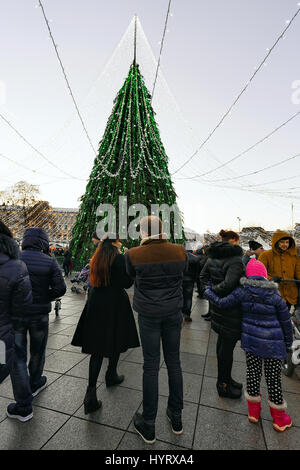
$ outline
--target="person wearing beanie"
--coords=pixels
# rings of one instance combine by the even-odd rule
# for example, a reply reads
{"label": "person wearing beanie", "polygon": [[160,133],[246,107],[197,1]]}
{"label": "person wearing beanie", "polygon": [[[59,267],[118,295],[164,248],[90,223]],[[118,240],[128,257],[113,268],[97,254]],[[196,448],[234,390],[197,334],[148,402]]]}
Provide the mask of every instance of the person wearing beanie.
{"label": "person wearing beanie", "polygon": [[17,244],[13,239],[13,235],[7,226],[0,220],[0,383],[2,383],[9,374],[11,370],[13,363],[15,347],[15,336],[13,328],[13,317],[22,318],[24,311],[32,302],[32,289],[27,268],[25,264],[19,259],[19,249]]}
{"label": "person wearing beanie", "polygon": [[242,308],[242,324],[241,347],[246,353],[246,364],[247,372],[246,377],[247,387],[245,394],[248,404],[248,420],[254,423],[258,422],[261,411],[261,398],[260,385],[263,364],[265,378],[268,390],[268,401],[274,429],[281,432],[292,426],[291,417],[285,412],[287,405],[283,397],[281,381],[281,364],[286,357],[293,340],[292,326],[288,309],[278,290],[278,285],[273,281],[267,280],[267,271],[264,264],[252,258],[247,265],[246,277],[241,278],[240,285],[228,296],[220,298],[210,289],[206,289],[205,296],[211,302],[221,307],[230,309],[240,304]]}
{"label": "person wearing beanie", "polygon": [[248,244],[249,246],[249,250],[246,251],[243,257],[243,263],[244,263],[246,267],[248,263],[252,257],[255,257],[255,259],[258,259],[261,253],[262,253],[265,251],[262,245],[254,240],[249,240]]}
{"label": "person wearing beanie", "polygon": [[279,290],[283,299],[285,300],[289,308],[293,305],[298,305],[298,288],[295,282],[284,282],[284,279],[295,279],[300,280],[300,259],[297,252],[295,241],[288,233],[281,231],[276,231],[273,236],[272,241],[272,249],[264,251],[258,258],[266,267],[269,279],[279,283]]}

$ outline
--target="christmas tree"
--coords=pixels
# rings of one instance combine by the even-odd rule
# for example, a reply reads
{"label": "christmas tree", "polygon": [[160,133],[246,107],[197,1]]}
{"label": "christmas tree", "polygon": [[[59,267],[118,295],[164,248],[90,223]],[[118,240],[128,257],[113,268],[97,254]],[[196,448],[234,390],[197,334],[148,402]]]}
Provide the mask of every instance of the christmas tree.
{"label": "christmas tree", "polygon": [[[171,206],[176,203],[176,195],[168,168],[168,159],[160,135],[151,103],[151,96],[146,87],[138,65],[134,59],[127,77],[115,100],[112,112],[108,120],[104,134],[99,146],[99,150],[84,194],[81,199],[81,204],[72,235],[71,248],[74,257],[84,263],[89,259],[94,250],[91,240],[91,236],[96,227],[100,217],[95,214],[100,204],[112,204],[116,209],[117,218],[115,227],[119,227],[119,196],[127,196],[127,205],[143,204],[151,215],[151,204],[164,204]],[[182,243],[184,239],[183,231],[179,232],[181,240],[174,239],[174,214],[171,212],[170,241]],[[140,241],[128,238],[124,243],[128,248],[137,245]]]}

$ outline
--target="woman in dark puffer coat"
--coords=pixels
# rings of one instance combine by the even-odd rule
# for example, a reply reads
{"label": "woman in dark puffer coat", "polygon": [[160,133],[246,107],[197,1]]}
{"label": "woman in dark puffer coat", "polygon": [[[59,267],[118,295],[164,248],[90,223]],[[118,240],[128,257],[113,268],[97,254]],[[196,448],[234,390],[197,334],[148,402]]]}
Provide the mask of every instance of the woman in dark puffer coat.
{"label": "woman in dark puffer coat", "polygon": [[31,305],[32,301],[32,289],[27,269],[25,264],[19,260],[19,248],[13,238],[12,234],[2,221],[0,221],[0,384],[9,374],[12,366],[14,355],[14,332],[12,324],[12,316],[17,317],[22,317],[25,308]]}
{"label": "woman in dark puffer coat", "polygon": [[285,412],[286,404],[283,399],[281,383],[281,361],[286,358],[287,350],[291,347],[293,340],[293,335],[290,315],[286,304],[281,297],[278,291],[278,285],[274,282],[267,280],[267,272],[264,264],[252,258],[248,263],[246,272],[247,278],[241,278],[240,283],[242,287],[238,287],[229,295],[224,298],[220,298],[210,289],[205,290],[205,296],[218,307],[225,308],[233,308],[238,305],[242,306],[243,316],[242,325],[241,346],[246,352],[247,374],[247,389],[245,393],[248,403],[248,417],[251,422],[257,422],[260,416],[261,406],[260,382],[262,373],[262,365],[264,361],[264,371],[268,390],[270,411],[273,418],[273,425],[276,430],[281,432],[291,425],[291,419]]}
{"label": "woman in dark puffer coat", "polygon": [[[221,230],[220,235],[223,241],[212,243],[207,252],[209,258],[201,272],[200,278],[201,284],[205,287],[209,282],[214,293],[221,297],[225,296],[232,292],[239,284],[240,278],[244,275],[245,269],[242,259],[243,251],[239,244],[239,235],[232,231],[227,231]],[[218,335],[217,348],[218,370],[217,389],[220,396],[230,398],[241,398],[241,393],[242,385],[232,379],[231,374],[233,359],[233,351],[237,342],[240,338],[241,332],[241,309],[238,305],[229,309],[220,308],[213,304],[210,304],[210,308],[212,328]]]}

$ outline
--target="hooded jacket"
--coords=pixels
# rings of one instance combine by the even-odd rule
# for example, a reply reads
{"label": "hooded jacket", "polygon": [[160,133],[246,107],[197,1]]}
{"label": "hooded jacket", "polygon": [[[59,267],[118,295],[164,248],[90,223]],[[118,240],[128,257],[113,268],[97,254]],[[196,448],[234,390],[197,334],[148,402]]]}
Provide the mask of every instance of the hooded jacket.
{"label": "hooded jacket", "polygon": [[45,231],[40,228],[28,228],[24,233],[22,244],[21,258],[27,266],[32,286],[33,299],[33,303],[28,313],[32,315],[41,314],[48,314],[51,310],[51,302],[64,295],[66,291],[66,287],[60,267],[55,259],[49,256],[49,240]]}
{"label": "hooded jacket", "polygon": [[[300,259],[297,253],[296,245],[294,240],[288,233],[282,232],[275,232],[272,239],[272,249],[265,251],[259,256],[258,260],[262,262],[266,267],[269,280],[273,277],[280,277],[284,279],[300,279]],[[295,283],[287,282],[279,282],[279,290],[284,300],[295,306],[298,301],[298,288]],[[290,241],[290,245],[286,252],[282,252],[278,247],[278,243],[281,239],[288,237]]]}
{"label": "hooded jacket", "polygon": [[[245,274],[245,268],[242,259],[243,251],[241,247],[237,245],[233,245],[228,242],[214,242],[207,251],[208,259],[200,274],[200,283],[204,289],[210,282],[213,292],[219,296],[224,297],[233,291],[239,284],[240,278]],[[210,304],[211,320],[211,324],[214,331],[230,339],[239,339],[241,332],[241,309],[238,305],[231,309],[225,309]]]}
{"label": "hooded jacket", "polygon": [[[32,292],[30,280],[26,266],[23,262],[19,260],[19,249],[15,241],[10,237],[0,233],[0,340],[5,344],[5,364],[0,365],[0,384],[9,373],[13,358],[14,344],[14,335],[12,323],[12,317],[16,317],[21,318],[24,314],[24,310],[32,304]],[[2,353],[3,343],[1,343],[1,351]]]}
{"label": "hooded jacket", "polygon": [[278,287],[276,283],[259,276],[254,276],[247,278],[241,278],[240,283],[242,287],[238,287],[229,295],[223,298],[218,297],[209,289],[205,291],[205,297],[216,305],[221,308],[232,309],[238,305],[242,305],[242,323],[241,346],[244,350],[262,358],[274,358],[283,360],[286,356],[286,348],[292,346],[293,338],[292,325],[288,308],[278,292]]}

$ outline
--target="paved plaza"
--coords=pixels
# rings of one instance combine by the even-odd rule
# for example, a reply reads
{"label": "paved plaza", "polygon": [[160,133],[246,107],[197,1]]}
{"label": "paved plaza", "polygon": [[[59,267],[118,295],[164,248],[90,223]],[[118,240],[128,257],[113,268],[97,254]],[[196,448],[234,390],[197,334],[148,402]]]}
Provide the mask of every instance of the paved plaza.
{"label": "paved plaza", "polygon": [[[101,409],[89,415],[85,415],[83,409],[83,399],[87,385],[89,357],[81,353],[80,349],[70,345],[85,299],[83,294],[72,293],[68,281],[68,290],[62,301],[62,310],[58,318],[51,312],[45,371],[49,386],[33,400],[33,419],[25,423],[6,418],[6,408],[13,398],[10,377],[0,387],[0,449],[92,450],[96,449],[111,450],[209,450],[291,450],[300,449],[300,375],[298,370],[292,378],[283,377],[283,390],[293,422],[293,427],[282,434],[273,430],[267,403],[267,391],[264,379],[262,385],[262,420],[256,426],[247,420],[247,405],[245,398],[234,400],[219,397],[216,390],[217,363],[215,353],[216,335],[201,315],[207,311],[207,302],[194,296],[192,316],[194,322],[184,325],[182,330],[181,353],[184,387],[183,433],[180,437],[173,434],[165,413],[168,393],[168,377],[162,353],[159,380],[159,407],[156,425],[156,442],[153,446],[144,444],[140,437],[134,432],[132,420],[135,412],[142,409],[142,348],[130,350],[121,355],[118,372],[125,375],[125,381],[119,386],[106,389],[104,378],[107,361],[106,359],[99,377],[97,393],[103,404]],[[233,378],[245,384],[245,356],[238,343],[234,355]]]}

